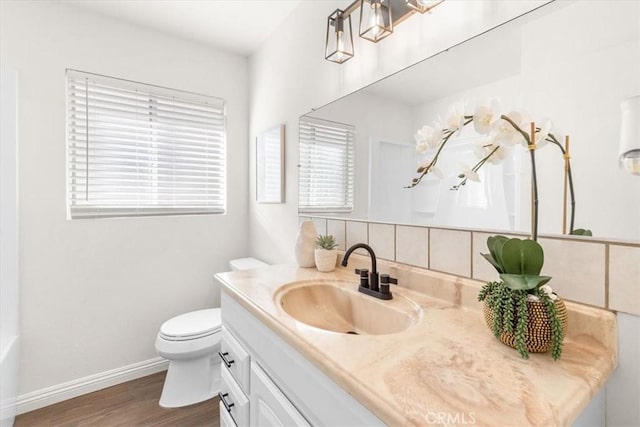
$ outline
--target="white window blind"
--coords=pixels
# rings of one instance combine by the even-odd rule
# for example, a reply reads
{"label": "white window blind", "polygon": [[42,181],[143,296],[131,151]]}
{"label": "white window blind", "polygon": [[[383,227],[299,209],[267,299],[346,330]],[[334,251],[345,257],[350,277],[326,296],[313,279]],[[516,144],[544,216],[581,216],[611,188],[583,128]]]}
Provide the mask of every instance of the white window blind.
{"label": "white window blind", "polygon": [[217,213],[225,213],[226,187],[226,152],[225,107],[222,99],[67,69],[67,195],[70,218],[117,216]]}
{"label": "white window blind", "polygon": [[353,126],[314,118],[302,117],[300,122],[299,207],[299,212],[351,212],[353,208],[354,164],[354,144],[355,130]]}

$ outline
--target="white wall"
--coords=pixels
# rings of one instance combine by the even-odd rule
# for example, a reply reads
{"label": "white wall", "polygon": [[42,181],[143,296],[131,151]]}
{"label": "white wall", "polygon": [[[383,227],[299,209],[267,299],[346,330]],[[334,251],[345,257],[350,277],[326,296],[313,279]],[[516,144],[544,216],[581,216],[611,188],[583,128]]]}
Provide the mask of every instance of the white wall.
{"label": "white wall", "polygon": [[17,138],[17,77],[15,71],[0,66],[0,427],[12,426],[15,416],[15,404],[17,389],[17,381],[19,342],[19,290],[18,225]]}
{"label": "white wall", "polygon": [[[248,255],[247,215],[248,183],[247,175],[248,65],[245,58],[122,23],[56,2],[2,2],[1,6],[0,60],[2,64],[17,70],[19,81],[19,159],[21,315],[22,338],[19,393],[23,394],[83,377],[143,361],[155,357],[154,340],[160,324],[177,313],[218,305],[220,292],[213,279],[213,273],[226,270],[229,258]],[[228,157],[228,214],[147,218],[66,220],[65,208],[65,71],[67,67],[179,89],[222,97],[227,101]]]}

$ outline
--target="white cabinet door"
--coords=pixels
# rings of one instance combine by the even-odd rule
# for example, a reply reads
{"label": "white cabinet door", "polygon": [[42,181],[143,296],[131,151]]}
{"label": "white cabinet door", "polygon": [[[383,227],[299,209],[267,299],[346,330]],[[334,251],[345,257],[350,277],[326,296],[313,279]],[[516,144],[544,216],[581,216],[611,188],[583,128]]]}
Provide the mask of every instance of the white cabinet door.
{"label": "white cabinet door", "polygon": [[252,426],[259,427],[304,426],[311,426],[286,397],[259,366],[255,362],[251,362],[251,392],[250,421]]}

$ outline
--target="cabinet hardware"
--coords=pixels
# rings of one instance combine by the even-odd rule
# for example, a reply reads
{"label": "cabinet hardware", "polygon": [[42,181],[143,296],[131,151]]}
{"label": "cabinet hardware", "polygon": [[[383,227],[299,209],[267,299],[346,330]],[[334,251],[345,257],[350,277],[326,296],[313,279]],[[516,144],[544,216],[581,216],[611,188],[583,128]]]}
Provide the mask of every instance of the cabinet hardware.
{"label": "cabinet hardware", "polygon": [[225,357],[230,353],[226,352],[222,353],[223,352],[218,352],[218,354],[221,359],[228,369],[229,368],[230,368],[232,363],[234,363],[234,360],[229,360]]}
{"label": "cabinet hardware", "polygon": [[219,392],[218,395],[218,396],[223,404],[227,412],[231,413],[231,409],[234,405],[234,403],[227,403],[226,399],[224,398],[228,396],[228,393],[224,393]]}

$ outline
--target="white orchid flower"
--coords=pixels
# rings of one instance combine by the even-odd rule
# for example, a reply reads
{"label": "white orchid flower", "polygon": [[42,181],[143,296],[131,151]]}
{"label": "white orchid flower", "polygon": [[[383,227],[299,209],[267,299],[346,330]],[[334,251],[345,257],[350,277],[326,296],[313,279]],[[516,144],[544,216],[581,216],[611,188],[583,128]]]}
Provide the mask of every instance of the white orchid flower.
{"label": "white orchid flower", "polygon": [[478,106],[474,111],[473,118],[474,127],[477,132],[482,135],[486,135],[489,134],[497,121],[500,120],[500,114],[498,111],[498,103],[494,100],[491,104],[491,106],[483,105]]}
{"label": "white orchid flower", "polygon": [[[492,131],[492,136],[496,145],[507,146],[512,146],[521,143],[526,145],[526,141],[523,136],[511,123],[506,120],[501,118],[501,119],[495,122]],[[523,121],[523,115],[515,110],[505,115],[519,127],[523,129],[522,125]]]}
{"label": "white orchid flower", "polygon": [[465,116],[465,101],[459,101],[452,106],[447,115],[445,119],[445,124],[447,129],[453,132],[460,130],[464,126]]}
{"label": "white orchid flower", "polygon": [[493,154],[487,161],[492,164],[498,164],[502,162],[509,154],[510,150],[510,148],[506,146],[499,146],[498,148]]}
{"label": "white orchid flower", "polygon": [[498,164],[504,160],[508,155],[510,151],[509,147],[505,146],[501,146],[493,143],[493,139],[489,139],[478,144],[474,150],[474,154],[478,159],[482,159],[491,154],[491,156],[486,160],[490,163],[494,164]]}
{"label": "white orchid flower", "polygon": [[423,152],[427,149],[432,149],[438,147],[441,142],[443,138],[442,130],[438,127],[431,126],[425,125],[420,129],[416,132],[415,137],[417,143],[421,148],[426,147],[426,148],[419,152]]}
{"label": "white orchid flower", "polygon": [[465,164],[461,164],[462,171],[461,174],[462,175],[469,180],[476,182],[480,182],[480,178],[477,172],[473,171],[472,168]]}
{"label": "white orchid flower", "polygon": [[540,125],[540,130],[536,132],[535,136],[535,140],[536,148],[541,148],[547,145],[548,141],[546,139],[552,127],[552,121],[545,117]]}
{"label": "white orchid flower", "polygon": [[426,152],[428,148],[427,144],[423,142],[418,142],[416,145],[416,151],[421,154]]}

